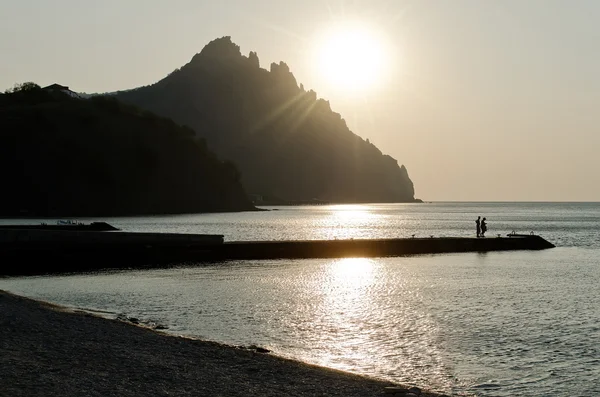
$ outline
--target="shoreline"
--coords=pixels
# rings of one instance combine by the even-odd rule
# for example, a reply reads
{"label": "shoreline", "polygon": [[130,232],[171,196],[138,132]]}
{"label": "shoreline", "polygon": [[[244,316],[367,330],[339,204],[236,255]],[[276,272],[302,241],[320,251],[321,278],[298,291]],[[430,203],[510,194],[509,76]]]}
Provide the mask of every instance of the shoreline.
{"label": "shoreline", "polygon": [[[402,385],[261,353],[259,349],[247,349],[206,341],[175,336],[119,320],[112,320],[86,311],[69,308],[20,296],[0,290],[0,376],[3,392],[11,396],[103,396],[107,395],[134,396],[333,396],[355,397],[394,395],[389,387],[395,387],[396,395],[420,395],[404,393],[410,387]],[[421,397],[441,397],[441,394],[423,391]]]}

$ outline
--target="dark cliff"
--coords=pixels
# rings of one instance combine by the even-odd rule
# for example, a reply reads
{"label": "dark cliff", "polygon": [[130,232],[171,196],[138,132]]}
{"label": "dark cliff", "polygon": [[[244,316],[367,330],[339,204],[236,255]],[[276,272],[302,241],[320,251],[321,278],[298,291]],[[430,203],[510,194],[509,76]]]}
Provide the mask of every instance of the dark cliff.
{"label": "dark cliff", "polygon": [[211,42],[187,64],[155,84],[116,94],[117,98],[173,119],[178,123],[192,127],[218,155],[236,163],[241,171],[243,183],[248,193],[291,201],[316,199],[335,202],[414,202],[414,189],[405,167],[398,165],[397,161],[350,131],[341,116],[331,110],[329,102],[318,98],[314,91],[306,91],[296,80],[285,63],[272,64],[269,71],[260,68],[257,53],[251,52],[248,57],[242,55],[238,46],[228,36]]}
{"label": "dark cliff", "polygon": [[236,167],[217,158],[191,129],[177,125],[173,121],[119,102],[113,98],[75,99],[57,92],[50,93],[30,83],[29,89],[0,96],[0,174],[3,186],[0,204],[0,216],[42,216],[55,217],[78,216],[105,216],[249,210],[254,209],[243,190]]}

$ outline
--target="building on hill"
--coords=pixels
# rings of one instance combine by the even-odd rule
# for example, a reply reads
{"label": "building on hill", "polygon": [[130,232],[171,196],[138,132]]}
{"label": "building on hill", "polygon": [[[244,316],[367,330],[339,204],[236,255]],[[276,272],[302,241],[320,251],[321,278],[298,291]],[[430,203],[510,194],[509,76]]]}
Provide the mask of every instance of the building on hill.
{"label": "building on hill", "polygon": [[79,99],[82,97],[77,93],[75,92],[70,90],[69,87],[60,85],[60,84],[55,83],[48,86],[41,88],[44,90],[53,94],[56,93],[60,93],[65,94],[73,98],[77,98]]}
{"label": "building on hill", "polygon": [[253,204],[259,204],[263,202],[264,200],[262,195],[256,194],[248,194],[248,196]]}

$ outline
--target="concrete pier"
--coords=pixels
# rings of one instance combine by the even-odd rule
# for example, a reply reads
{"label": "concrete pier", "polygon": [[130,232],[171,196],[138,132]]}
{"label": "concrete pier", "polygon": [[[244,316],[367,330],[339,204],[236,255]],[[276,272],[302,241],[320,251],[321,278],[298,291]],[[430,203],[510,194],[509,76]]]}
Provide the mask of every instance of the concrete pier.
{"label": "concrete pier", "polygon": [[357,257],[382,257],[424,254],[501,251],[512,250],[539,250],[555,247],[551,243],[539,236],[533,235],[525,236],[480,238],[454,238],[450,237],[434,238],[365,239],[335,240],[283,241],[229,242],[215,248],[216,259],[273,259]]}
{"label": "concrete pier", "polygon": [[367,239],[333,240],[223,242],[223,235],[166,234],[156,233],[49,231],[5,231],[0,235],[0,276],[47,274],[133,268],[164,267],[187,263],[221,262],[231,260],[249,260],[359,257],[387,257],[422,254],[434,254],[468,252],[483,252],[517,250],[539,250],[555,247],[550,242],[537,235],[514,235],[502,237],[472,238],[453,238],[449,237],[433,238]]}

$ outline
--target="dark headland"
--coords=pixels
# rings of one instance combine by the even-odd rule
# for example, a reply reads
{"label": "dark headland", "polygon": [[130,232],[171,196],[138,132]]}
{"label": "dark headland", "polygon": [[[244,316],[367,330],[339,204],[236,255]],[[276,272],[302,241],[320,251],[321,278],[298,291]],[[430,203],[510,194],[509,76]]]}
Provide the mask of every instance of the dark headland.
{"label": "dark headland", "polygon": [[243,187],[259,203],[277,203],[321,201],[332,203],[364,203],[415,202],[413,183],[409,177],[406,167],[365,139],[352,132],[341,114],[335,112],[327,101],[297,80],[289,66],[285,62],[271,63],[266,70],[262,67],[257,53],[242,54],[239,46],[227,36],[211,41],[187,63],[162,79],[149,85],[112,94],[120,101],[137,106],[191,127],[218,156],[232,161],[240,168]]}
{"label": "dark headland", "polygon": [[17,91],[0,95],[0,176],[3,186],[0,202],[0,216],[10,218],[32,217],[47,218],[95,217],[210,212],[227,212],[256,210],[241,185],[239,171],[232,162],[218,158],[190,128],[179,125],[171,120],[102,96],[87,99],[77,97],[67,89],[43,88],[31,83],[17,87]]}

